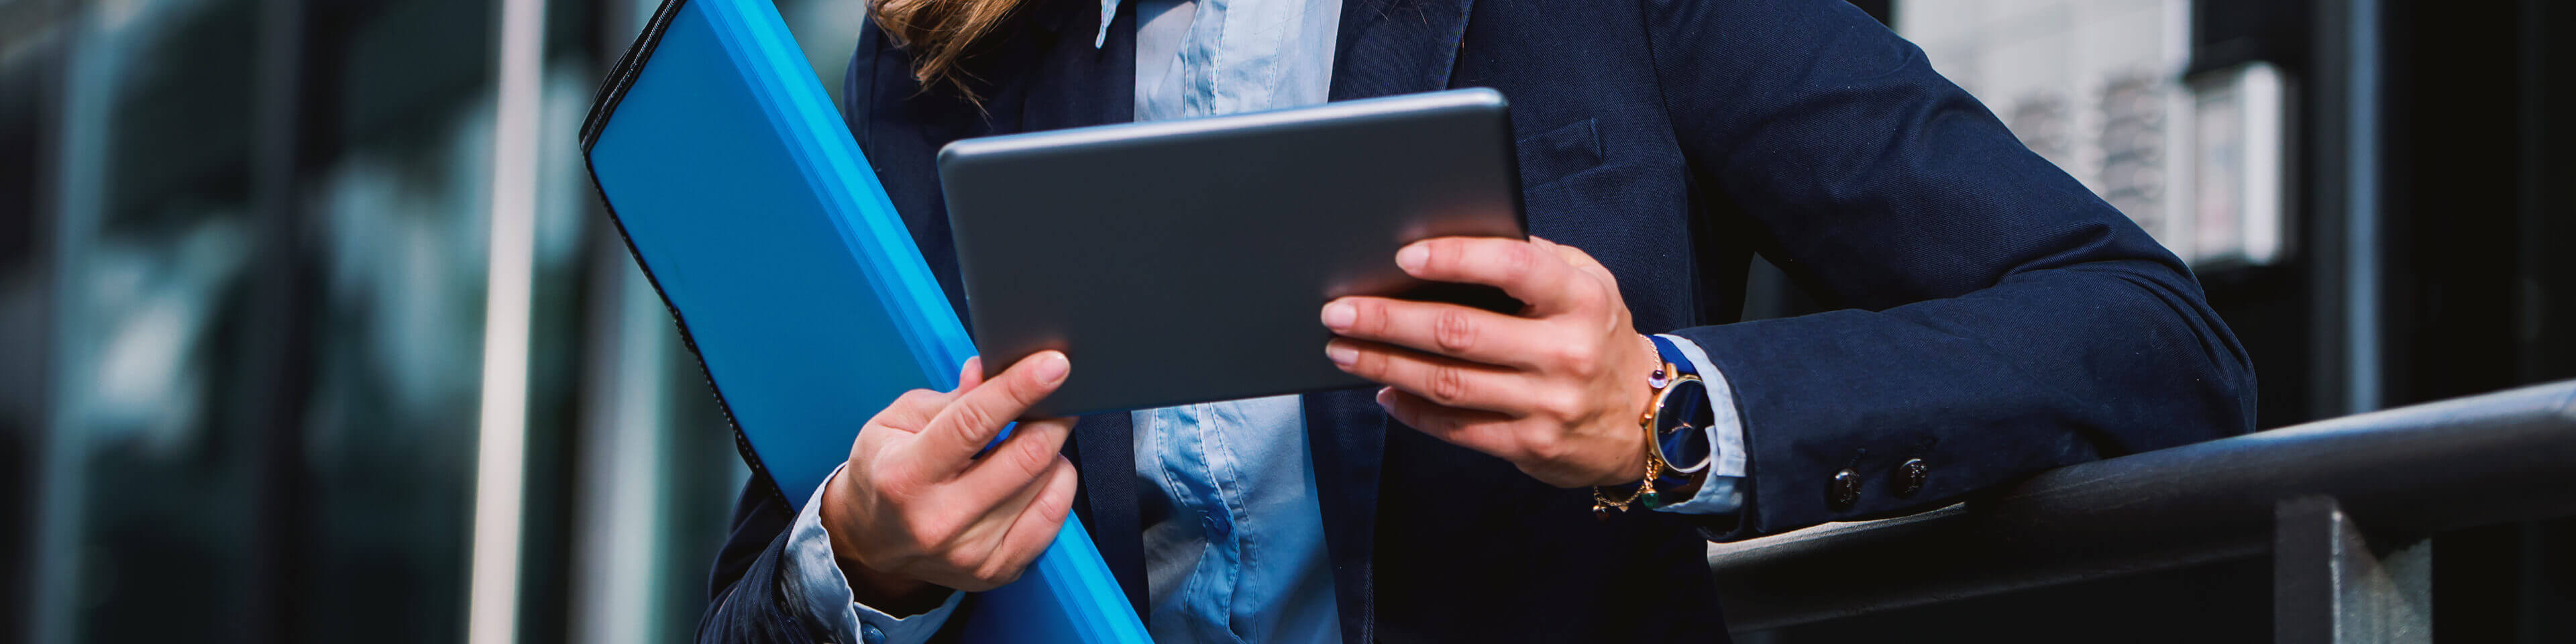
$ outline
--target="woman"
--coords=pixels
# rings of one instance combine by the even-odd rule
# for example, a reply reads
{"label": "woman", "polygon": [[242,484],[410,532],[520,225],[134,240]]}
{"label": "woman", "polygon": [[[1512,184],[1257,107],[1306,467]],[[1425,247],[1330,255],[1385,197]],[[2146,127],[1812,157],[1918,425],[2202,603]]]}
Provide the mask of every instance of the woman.
{"label": "woman", "polygon": [[[1420,278],[1498,285],[1531,305],[1517,316],[1364,297],[1328,302],[1318,320],[1340,337],[1318,351],[1384,387],[1029,423],[990,458],[969,460],[977,445],[1079,366],[1048,352],[950,392],[915,392],[892,404],[859,435],[843,468],[794,514],[758,479],[745,490],[734,535],[718,563],[702,640],[922,642],[974,609],[966,594],[1011,581],[1077,511],[1158,641],[1724,641],[1725,631],[1702,557],[1704,542],[1940,506],[1969,491],[2048,468],[2241,432],[2249,428],[2255,386],[2244,354],[2179,261],[2074,180],[2022,147],[1985,108],[1929,68],[1918,49],[1838,0],[878,0],[846,82],[849,123],[952,298],[959,292],[932,156],[957,138],[1134,120],[1189,117],[1466,86],[1496,87],[1510,98],[1531,241],[1432,239],[1389,258]],[[1757,251],[1840,311],[1735,325],[1748,260]]]}

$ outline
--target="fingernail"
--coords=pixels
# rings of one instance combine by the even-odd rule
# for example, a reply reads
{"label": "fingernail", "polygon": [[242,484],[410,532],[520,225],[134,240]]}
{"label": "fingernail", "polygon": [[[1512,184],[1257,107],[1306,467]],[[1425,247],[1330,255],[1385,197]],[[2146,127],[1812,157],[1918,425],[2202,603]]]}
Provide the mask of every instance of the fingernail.
{"label": "fingernail", "polygon": [[1355,322],[1356,310],[1353,305],[1338,300],[1328,304],[1322,311],[1321,320],[1326,327],[1335,331],[1345,331]]}
{"label": "fingernail", "polygon": [[1426,262],[1430,252],[1425,243],[1416,243],[1405,247],[1399,251],[1396,257],[1396,261],[1399,267],[1409,272],[1418,271]]}
{"label": "fingernail", "polygon": [[1041,384],[1054,385],[1063,381],[1069,371],[1069,360],[1061,353],[1049,351],[1037,355],[1035,363],[1031,365],[1033,375]]}
{"label": "fingernail", "polygon": [[1390,387],[1383,387],[1376,392],[1374,399],[1381,408],[1391,408],[1393,401],[1393,389]]}
{"label": "fingernail", "polygon": [[1330,360],[1341,366],[1348,366],[1355,362],[1359,352],[1355,347],[1346,342],[1340,341],[1332,341],[1327,344],[1325,352]]}

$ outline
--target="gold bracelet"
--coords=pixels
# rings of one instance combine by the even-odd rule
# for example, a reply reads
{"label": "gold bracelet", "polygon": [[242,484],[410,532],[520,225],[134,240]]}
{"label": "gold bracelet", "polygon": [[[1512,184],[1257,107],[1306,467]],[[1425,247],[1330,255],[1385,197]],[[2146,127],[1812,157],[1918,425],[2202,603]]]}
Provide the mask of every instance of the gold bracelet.
{"label": "gold bracelet", "polygon": [[1625,513],[1632,505],[1640,504],[1650,508],[1658,504],[1660,497],[1654,487],[1654,481],[1664,464],[1658,458],[1650,453],[1646,457],[1646,473],[1637,490],[1630,493],[1626,499],[1613,500],[1603,493],[1601,486],[1593,486],[1592,492],[1595,503],[1593,510],[1597,519],[1607,520],[1612,509]]}

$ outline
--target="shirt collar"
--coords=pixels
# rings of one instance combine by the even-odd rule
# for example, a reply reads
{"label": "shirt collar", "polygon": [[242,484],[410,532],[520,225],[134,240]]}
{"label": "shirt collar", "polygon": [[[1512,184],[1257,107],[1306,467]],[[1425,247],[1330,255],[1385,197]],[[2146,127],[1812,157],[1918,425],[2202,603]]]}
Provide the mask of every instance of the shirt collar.
{"label": "shirt collar", "polygon": [[1114,20],[1119,5],[1121,0],[1100,0],[1101,10],[1098,31],[1095,37],[1095,49],[1099,49],[1105,46],[1105,39],[1111,24]]}

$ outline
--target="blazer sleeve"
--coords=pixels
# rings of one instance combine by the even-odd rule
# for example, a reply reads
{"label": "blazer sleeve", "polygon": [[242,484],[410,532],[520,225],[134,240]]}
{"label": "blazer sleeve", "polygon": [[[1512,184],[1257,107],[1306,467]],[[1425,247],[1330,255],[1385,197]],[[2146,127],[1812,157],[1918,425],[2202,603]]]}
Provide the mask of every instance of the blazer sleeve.
{"label": "blazer sleeve", "polygon": [[[1970,492],[2053,467],[2240,433],[2251,428],[2256,384],[2245,351],[2207,304],[2196,280],[2176,257],[2070,176],[2031,152],[1978,101],[1931,69],[1920,50],[1847,3],[1836,0],[1640,0],[1666,109],[1692,173],[1693,190],[1723,234],[1753,234],[1755,248],[1811,292],[1845,309],[1801,317],[1677,330],[1702,347],[1729,380],[1746,425],[1750,489],[1740,516],[1701,520],[1713,538],[1738,538],[1933,507]],[[1857,502],[1837,503],[1831,492],[1835,477],[1848,469],[1861,483]],[[1914,458],[1929,466],[1920,488],[1906,494],[1899,468]]]}
{"label": "blazer sleeve", "polygon": [[801,608],[805,603],[787,595],[785,558],[789,524],[795,516],[778,495],[770,492],[771,485],[763,476],[754,476],[745,486],[736,505],[732,530],[718,556],[710,576],[710,602],[700,621],[696,640],[705,643],[760,643],[803,644],[823,642],[829,638],[829,629],[816,617]]}

